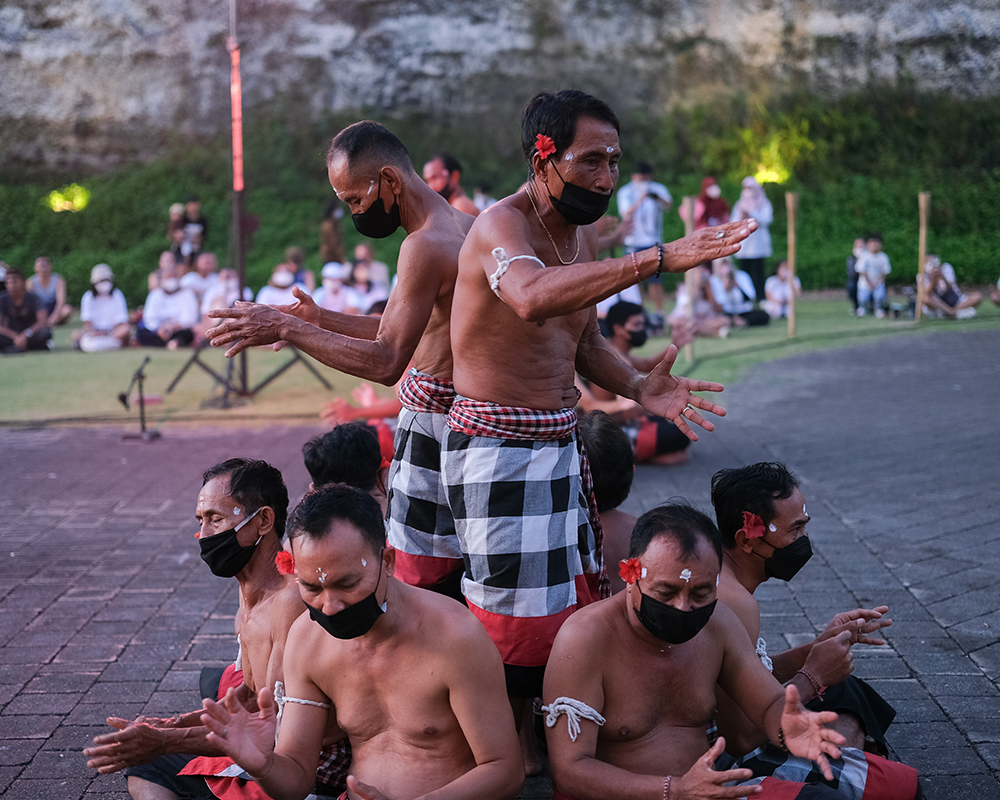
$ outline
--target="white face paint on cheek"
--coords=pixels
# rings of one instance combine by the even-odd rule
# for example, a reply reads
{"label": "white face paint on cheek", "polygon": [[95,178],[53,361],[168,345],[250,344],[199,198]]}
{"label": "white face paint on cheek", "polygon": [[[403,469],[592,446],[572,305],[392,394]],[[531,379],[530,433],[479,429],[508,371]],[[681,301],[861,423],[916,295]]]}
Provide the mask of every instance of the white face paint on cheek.
{"label": "white face paint on cheek", "polygon": [[641,570],[641,578],[645,578],[647,575],[647,568],[643,567]]}
{"label": "white face paint on cheek", "polygon": [[233,511],[234,516],[238,516],[241,514],[241,510],[239,507],[235,507]]}
{"label": "white face paint on cheek", "polygon": [[681,571],[679,578],[689,583],[691,576],[691,572],[688,568]]}
{"label": "white face paint on cheek", "polygon": [[778,531],[777,530],[776,526],[772,523],[769,526],[769,531],[774,532]]}
{"label": "white face paint on cheek", "polygon": [[716,583],[716,587],[720,586],[719,585],[720,579],[720,575],[717,575]]}
{"label": "white face paint on cheek", "polygon": [[363,557],[361,561],[363,567],[367,567],[367,563],[365,559]]}
{"label": "white face paint on cheek", "polygon": [[564,160],[567,161],[571,161],[574,159],[574,155],[571,151],[567,151],[564,156]]}

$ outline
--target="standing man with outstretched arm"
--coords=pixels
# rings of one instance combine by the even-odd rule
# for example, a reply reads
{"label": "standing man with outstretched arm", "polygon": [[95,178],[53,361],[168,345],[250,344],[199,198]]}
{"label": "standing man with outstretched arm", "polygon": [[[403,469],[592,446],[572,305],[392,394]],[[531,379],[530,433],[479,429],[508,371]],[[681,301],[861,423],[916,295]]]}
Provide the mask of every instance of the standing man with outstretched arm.
{"label": "standing man with outstretched arm", "polygon": [[397,382],[412,359],[412,368],[398,390],[402,404],[389,483],[388,537],[397,551],[396,576],[412,585],[438,589],[457,597],[462,559],[440,477],[440,452],[446,417],[453,399],[450,318],[459,251],[474,219],[452,207],[416,174],[405,145],[378,122],[362,121],[343,129],[332,141],[327,158],[329,178],[336,195],[351,209],[355,226],[362,235],[384,239],[401,226],[408,232],[400,250],[397,269],[398,282],[381,318],[341,314],[321,308],[305,293],[297,292],[298,302],[283,308],[241,303],[235,308],[210,312],[210,316],[227,319],[209,333],[214,346],[232,344],[226,354],[229,358],[247,347],[284,341],[334,369],[391,386]]}
{"label": "standing man with outstretched arm", "polygon": [[690,237],[620,258],[597,262],[598,234],[593,224],[605,213],[617,180],[620,154],[618,118],[605,103],[580,91],[536,95],[526,106],[522,119],[522,147],[532,172],[524,190],[497,203],[475,221],[461,252],[452,321],[452,346],[457,397],[451,408],[441,467],[467,568],[462,587],[468,602],[501,650],[511,697],[539,696],[544,668],[557,628],[576,608],[598,598],[602,563],[595,501],[588,502],[587,469],[576,444],[576,373],[673,421],[694,440],[688,422],[713,430],[697,409],[722,415],[723,409],[691,392],[722,390],[721,385],[671,376],[676,347],[645,377],[609,346],[599,330],[594,303],[662,270],[681,272],[705,260],[733,254],[756,225],[752,220],[700,231]]}

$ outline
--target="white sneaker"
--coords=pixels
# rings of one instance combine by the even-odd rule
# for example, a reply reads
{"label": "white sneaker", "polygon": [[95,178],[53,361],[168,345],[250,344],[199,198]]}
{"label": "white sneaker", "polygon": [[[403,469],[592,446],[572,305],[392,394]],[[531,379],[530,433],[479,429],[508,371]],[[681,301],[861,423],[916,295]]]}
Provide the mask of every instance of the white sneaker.
{"label": "white sneaker", "polygon": [[722,339],[726,338],[729,334],[731,329],[730,326],[721,326],[718,331],[718,338]]}
{"label": "white sneaker", "polygon": [[866,313],[866,310],[863,306],[858,308],[856,313],[858,317],[864,317]]}
{"label": "white sneaker", "polygon": [[957,319],[969,319],[974,318],[977,314],[976,308],[965,308],[957,311],[955,315]]}
{"label": "white sneaker", "polygon": [[885,312],[883,309],[879,308],[875,310],[875,317],[878,319],[883,319],[885,316]]}

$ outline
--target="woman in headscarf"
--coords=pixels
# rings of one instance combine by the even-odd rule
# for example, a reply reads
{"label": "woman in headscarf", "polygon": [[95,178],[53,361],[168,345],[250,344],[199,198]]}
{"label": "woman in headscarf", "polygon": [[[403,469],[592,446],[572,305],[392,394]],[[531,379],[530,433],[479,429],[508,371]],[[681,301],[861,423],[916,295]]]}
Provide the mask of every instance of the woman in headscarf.
{"label": "woman in headscarf", "polygon": [[727,202],[721,196],[721,189],[714,177],[705,177],[702,182],[701,191],[695,202],[695,230],[727,223],[730,219],[730,208]]}
{"label": "woman in headscarf", "polygon": [[764,274],[765,259],[773,254],[769,226],[773,220],[773,208],[764,191],[755,178],[748,176],[742,180],[742,191],[739,199],[733,207],[733,219],[738,220],[752,218],[757,221],[758,227],[742,244],[737,256],[740,268],[751,276],[758,298],[764,298]]}

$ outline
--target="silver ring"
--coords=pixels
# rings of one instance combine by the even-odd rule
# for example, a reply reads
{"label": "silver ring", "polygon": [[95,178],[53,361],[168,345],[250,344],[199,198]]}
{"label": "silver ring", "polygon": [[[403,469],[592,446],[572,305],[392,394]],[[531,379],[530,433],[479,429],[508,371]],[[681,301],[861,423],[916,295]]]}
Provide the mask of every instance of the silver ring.
{"label": "silver ring", "polygon": [[725,232],[723,231],[718,231],[715,237],[717,239],[721,239],[725,237]]}
{"label": "silver ring", "polygon": [[686,408],[682,411],[682,415],[687,416],[688,412],[692,411],[693,410],[689,407],[684,407]]}
{"label": "silver ring", "polygon": [[228,726],[224,726],[221,736],[222,738],[226,738],[228,731]]}

